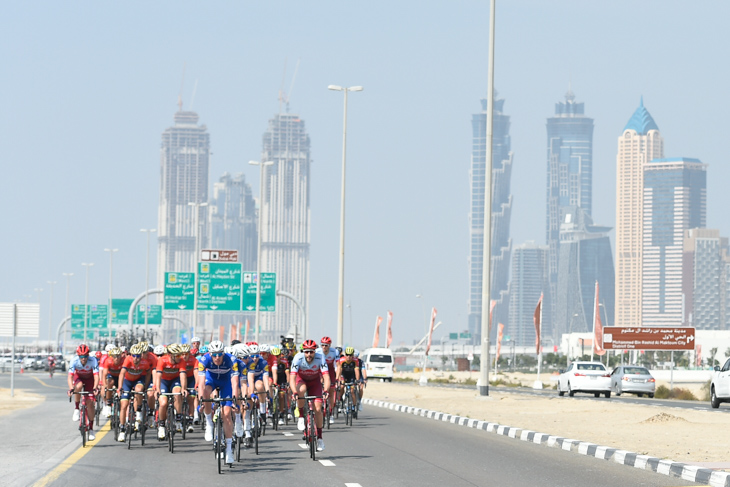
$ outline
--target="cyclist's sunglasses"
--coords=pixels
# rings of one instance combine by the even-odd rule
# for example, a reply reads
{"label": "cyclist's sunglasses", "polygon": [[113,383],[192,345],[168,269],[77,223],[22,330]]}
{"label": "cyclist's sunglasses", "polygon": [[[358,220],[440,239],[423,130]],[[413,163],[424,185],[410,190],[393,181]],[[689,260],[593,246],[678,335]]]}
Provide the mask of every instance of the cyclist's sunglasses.
{"label": "cyclist's sunglasses", "polygon": [[143,356],[140,354],[132,354],[131,356],[134,358],[140,358]]}
{"label": "cyclist's sunglasses", "polygon": [[347,357],[352,357],[355,355],[353,354],[346,354]]}
{"label": "cyclist's sunglasses", "polygon": [[211,356],[214,357],[220,357],[224,354],[222,352],[218,352],[216,353],[211,353]]}
{"label": "cyclist's sunglasses", "polygon": [[79,355],[79,359],[88,359],[89,357],[89,355],[87,354],[85,355]]}
{"label": "cyclist's sunglasses", "polygon": [[313,350],[304,350],[303,353],[306,354],[313,354],[316,352]]}

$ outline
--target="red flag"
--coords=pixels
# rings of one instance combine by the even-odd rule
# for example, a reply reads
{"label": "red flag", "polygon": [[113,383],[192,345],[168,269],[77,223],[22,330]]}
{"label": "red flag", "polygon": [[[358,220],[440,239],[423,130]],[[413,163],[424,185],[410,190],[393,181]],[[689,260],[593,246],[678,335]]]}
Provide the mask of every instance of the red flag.
{"label": "red flag", "polygon": [[535,310],[533,318],[536,334],[536,354],[540,354],[540,335],[541,327],[542,307],[543,295],[542,292]]}
{"label": "red flag", "polygon": [[596,281],[595,291],[594,330],[594,353],[600,356],[605,354],[606,352],[603,346],[603,329],[601,320],[600,316],[599,297],[599,288],[598,281]]}
{"label": "red flag", "polygon": [[490,305],[490,310],[488,326],[488,332],[491,337],[492,318],[493,312],[493,311],[496,305],[496,300],[491,300]]}
{"label": "red flag", "polygon": [[238,322],[238,324],[237,335],[238,339],[243,341],[242,338],[244,334],[243,324],[240,322]]}
{"label": "red flag", "polygon": [[234,323],[230,324],[230,336],[232,342],[236,338],[235,334],[236,328]]}
{"label": "red flag", "polygon": [[497,344],[496,353],[496,359],[494,360],[498,361],[500,355],[501,349],[501,342],[503,338],[503,333],[504,325],[501,323],[499,323],[498,326]]}
{"label": "red flag", "polygon": [[243,342],[246,343],[248,340],[248,335],[250,331],[250,320],[248,319],[247,318],[246,323],[245,334]]}
{"label": "red flag", "polygon": [[387,329],[386,348],[390,348],[390,347],[392,340],[392,324],[393,314],[390,310],[387,313]]}
{"label": "red flag", "polygon": [[702,362],[702,347],[700,344],[696,344],[696,366],[701,366]]}
{"label": "red flag", "polygon": [[373,348],[378,348],[379,344],[379,340],[380,336],[379,327],[381,323],[383,318],[379,316],[377,316],[376,321],[376,325],[374,333],[373,346]]}
{"label": "red flag", "polygon": [[437,311],[435,307],[432,310],[430,323],[430,327],[428,337],[428,341],[425,354],[428,355],[429,352],[431,347],[432,341],[432,335],[434,327],[436,315],[437,315]]}
{"label": "red flag", "polygon": [[220,341],[224,341],[225,337],[225,328],[222,324],[220,327],[219,325],[219,339]]}

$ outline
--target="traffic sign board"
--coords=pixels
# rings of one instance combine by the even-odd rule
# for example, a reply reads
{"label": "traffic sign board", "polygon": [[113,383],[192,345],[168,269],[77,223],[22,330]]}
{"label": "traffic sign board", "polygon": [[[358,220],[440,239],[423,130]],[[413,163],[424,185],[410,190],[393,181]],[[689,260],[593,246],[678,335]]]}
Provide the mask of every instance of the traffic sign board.
{"label": "traffic sign board", "polygon": [[459,334],[460,333],[450,333],[449,336],[449,340],[458,340]]}
{"label": "traffic sign board", "polygon": [[196,287],[197,297],[197,310],[241,311],[241,271],[242,265],[238,263],[204,262],[199,262],[198,267],[198,282]]}
{"label": "traffic sign board", "polygon": [[[147,325],[162,325],[162,305],[149,305],[147,320]],[[144,324],[145,322],[144,305],[138,305],[136,310],[135,317],[135,324]]]}
{"label": "traffic sign board", "polygon": [[[0,336],[6,337],[10,337],[14,334],[18,337],[38,337],[40,322],[40,305],[37,303],[0,303]],[[15,332],[12,331],[15,326]]]}
{"label": "traffic sign board", "polygon": [[[74,339],[83,340],[85,339],[83,330],[79,331],[72,331],[71,334],[71,338]],[[87,330],[86,335],[86,340],[91,340],[95,339],[95,337],[96,331],[92,330]]]}
{"label": "traffic sign board", "polygon": [[466,333],[462,332],[463,333],[459,333],[459,338],[462,339],[469,339],[471,338],[471,334],[467,332]]}
{"label": "traffic sign board", "polygon": [[107,328],[107,315],[108,305],[89,305],[88,317],[85,312],[85,305],[72,305],[71,316],[71,329],[83,329],[85,319],[88,319],[87,329],[98,328]]}
{"label": "traffic sign board", "polygon": [[206,250],[201,251],[201,261],[230,262],[238,262],[238,250]]}
{"label": "traffic sign board", "polygon": [[127,324],[129,321],[129,309],[133,303],[134,299],[112,299],[111,308],[111,324]]}
{"label": "traffic sign board", "polygon": [[695,328],[691,327],[603,327],[603,341],[604,349],[610,350],[695,350]]}
{"label": "traffic sign board", "polygon": [[176,310],[193,309],[195,301],[194,292],[195,294],[195,273],[189,272],[165,272],[164,297],[164,310]]}
{"label": "traffic sign board", "polygon": [[[99,332],[99,337],[102,338],[109,338],[110,336],[110,330],[106,329],[100,329]],[[111,333],[111,337],[113,338],[117,336],[117,330],[112,328]],[[81,332],[81,335],[83,335],[83,332]]]}
{"label": "traffic sign board", "polygon": [[[274,312],[276,299],[276,273],[262,273],[262,282],[260,296],[260,311]],[[243,309],[246,311],[256,311],[257,274],[254,272],[243,272]]]}

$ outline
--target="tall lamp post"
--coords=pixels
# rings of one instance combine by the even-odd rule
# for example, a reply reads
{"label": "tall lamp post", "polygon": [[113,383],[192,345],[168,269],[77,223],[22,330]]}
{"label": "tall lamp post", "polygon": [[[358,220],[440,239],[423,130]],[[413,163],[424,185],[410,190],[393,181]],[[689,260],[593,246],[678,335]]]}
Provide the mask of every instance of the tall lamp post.
{"label": "tall lamp post", "polygon": [[[427,380],[425,375],[426,361],[426,352],[424,347],[423,364],[421,372],[421,376],[419,380],[419,385],[427,385]],[[426,318],[426,313],[425,300],[423,294],[417,294],[416,297],[422,300],[423,318],[427,325],[427,330],[430,330],[430,325]]]}
{"label": "tall lamp post", "polygon": [[[198,267],[198,261],[200,257],[199,240],[200,228],[199,215],[200,207],[204,207],[208,205],[207,201],[202,203],[195,202],[189,202],[187,205],[195,207],[195,242],[194,271],[195,291],[194,296],[193,319],[193,334],[197,333],[198,307],[198,303],[197,299],[198,293],[197,285]],[[148,333],[146,329],[144,333]]]}
{"label": "tall lamp post", "polygon": [[347,104],[348,92],[363,91],[363,86],[343,87],[336,85],[328,85],[329,90],[344,92],[343,142],[342,163],[341,211],[340,230],[339,269],[338,310],[337,346],[343,346],[344,324],[344,267],[345,223],[345,201],[346,147],[347,119]]}
{"label": "tall lamp post", "polygon": [[57,282],[55,281],[46,281],[51,287],[50,291],[49,308],[49,333],[48,331],[49,348],[51,347],[50,343],[52,342],[52,321],[53,299],[53,295],[54,287]]}
{"label": "tall lamp post", "polygon": [[[62,275],[66,278],[67,282],[66,289],[66,300],[65,304],[64,315],[68,312],[70,317],[69,301],[70,281],[70,277],[74,275],[73,273],[63,273]],[[64,328],[64,336],[62,353],[65,357],[66,354],[66,350],[68,338],[68,330],[71,326],[70,325]]]}
{"label": "tall lamp post", "polygon": [[[150,240],[150,234],[156,232],[156,229],[140,229],[141,232],[145,232],[147,235],[146,262],[146,279],[145,292],[149,291],[149,265],[150,257],[149,259],[150,252],[149,248]],[[145,298],[145,310],[144,315],[145,335],[149,334],[148,333],[148,325],[149,299],[147,294]],[[197,229],[196,231],[196,260],[197,258]],[[195,265],[197,266],[197,261]]]}
{"label": "tall lamp post", "polygon": [[346,305],[349,311],[350,327],[350,344],[354,347],[353,329],[352,324],[352,312],[351,303],[349,303]]}
{"label": "tall lamp post", "polygon": [[109,288],[109,303],[107,315],[107,331],[109,339],[111,340],[112,308],[112,302],[113,296],[112,287],[113,269],[113,254],[120,249],[115,249],[105,248],[104,251],[109,252],[110,258]]}
{"label": "tall lamp post", "polygon": [[88,342],[87,341],[88,315],[89,315],[88,302],[88,295],[89,273],[89,269],[95,264],[91,263],[82,263],[81,265],[86,268],[86,274],[85,297],[84,325],[83,342],[84,343]]}
{"label": "tall lamp post", "polygon": [[257,282],[256,286],[255,325],[255,341],[259,342],[260,324],[260,298],[262,282],[261,273],[261,257],[262,233],[262,217],[263,207],[264,185],[264,171],[266,166],[270,166],[274,164],[274,161],[267,161],[263,162],[255,161],[249,161],[249,164],[254,165],[258,165],[260,168],[260,183],[259,204],[257,242],[257,265],[256,278]]}

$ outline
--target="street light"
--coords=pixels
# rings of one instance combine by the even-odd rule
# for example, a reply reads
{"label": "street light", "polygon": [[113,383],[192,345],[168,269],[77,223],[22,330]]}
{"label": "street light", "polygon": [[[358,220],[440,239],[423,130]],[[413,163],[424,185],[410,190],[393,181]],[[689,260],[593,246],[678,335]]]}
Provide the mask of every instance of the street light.
{"label": "street light", "polygon": [[339,267],[338,306],[338,318],[337,341],[337,346],[343,346],[344,322],[343,316],[344,310],[344,258],[345,216],[345,201],[346,147],[347,119],[347,100],[348,92],[363,91],[363,86],[343,87],[335,85],[328,85],[329,90],[344,92],[343,142],[342,163],[341,207],[340,232]]}
{"label": "street light", "polygon": [[351,303],[349,303],[346,305],[349,311],[350,325],[350,342],[353,347],[354,345],[353,331],[352,322],[352,312]]}
{"label": "street light", "polygon": [[[156,232],[156,229],[140,229],[141,232],[145,232],[147,235],[146,263],[146,281],[145,292],[149,291],[149,252],[150,234]],[[145,334],[146,336],[148,333],[148,316],[149,306],[148,299],[148,293],[145,298],[145,310],[144,314]],[[197,239],[196,241],[196,253],[197,251]]]}
{"label": "street light", "polygon": [[113,266],[113,254],[120,249],[115,249],[105,248],[104,251],[109,252],[110,258],[110,263],[109,286],[109,303],[107,315],[107,331],[109,335],[109,338],[111,338],[112,311],[112,301],[113,297],[112,288]]}
{"label": "street light", "polygon": [[267,161],[263,162],[255,161],[249,161],[249,164],[254,165],[258,165],[260,168],[260,182],[259,205],[257,241],[257,266],[256,277],[257,283],[256,287],[255,324],[255,341],[259,342],[260,322],[260,297],[262,281],[261,276],[261,257],[262,233],[262,214],[263,210],[264,180],[264,170],[266,166],[270,166],[274,164],[274,161]]}
{"label": "street light", "polygon": [[[200,253],[199,246],[199,232],[200,234],[199,211],[200,207],[204,207],[208,205],[207,201],[202,203],[192,202],[188,202],[188,206],[195,206],[195,253],[193,265],[194,269],[196,286],[197,286],[198,262]],[[198,305],[197,297],[198,295],[198,291],[196,287],[194,294],[193,323],[193,334],[197,333]],[[146,329],[144,333],[148,333]]]}
{"label": "street light", "polygon": [[83,343],[86,343],[87,339],[88,317],[88,293],[89,275],[89,271],[90,267],[94,265],[93,263],[82,263],[81,265],[86,268],[86,274],[85,297],[85,303],[84,320],[84,324]]}
{"label": "street light", "polygon": [[53,298],[54,285],[58,283],[55,281],[47,281],[48,285],[49,283],[51,287],[50,293],[49,312],[49,333],[48,337],[49,343],[50,344],[52,340],[52,320]]}
{"label": "street light", "polygon": [[[424,347],[423,364],[421,374],[419,381],[419,385],[427,385],[427,380],[425,376],[426,360],[426,352]],[[426,315],[425,300],[423,294],[417,294],[416,297],[422,299],[423,318],[427,323],[427,328],[430,333],[430,326],[428,321],[426,321]]]}
{"label": "street light", "polygon": [[[67,278],[66,295],[66,301],[65,305],[64,314],[68,311],[70,316],[69,303],[70,277],[74,275],[73,273],[63,273],[62,275]],[[68,338],[68,330],[70,326],[64,327],[64,336],[62,353],[65,357],[66,353],[66,350]]]}

